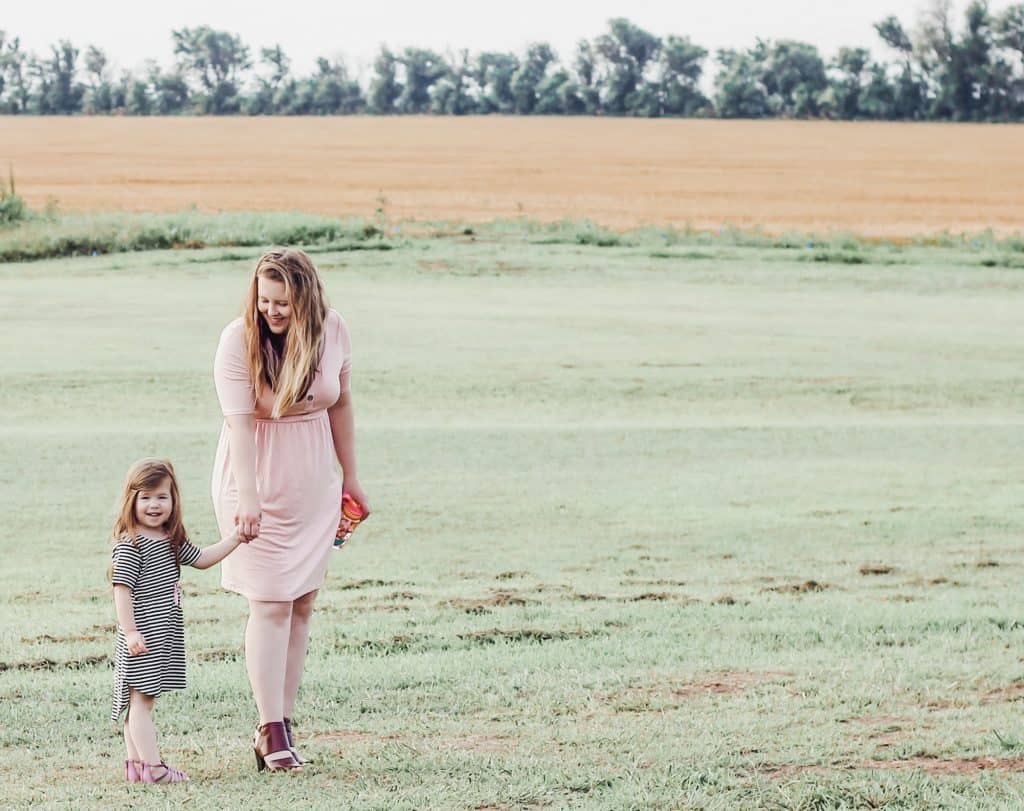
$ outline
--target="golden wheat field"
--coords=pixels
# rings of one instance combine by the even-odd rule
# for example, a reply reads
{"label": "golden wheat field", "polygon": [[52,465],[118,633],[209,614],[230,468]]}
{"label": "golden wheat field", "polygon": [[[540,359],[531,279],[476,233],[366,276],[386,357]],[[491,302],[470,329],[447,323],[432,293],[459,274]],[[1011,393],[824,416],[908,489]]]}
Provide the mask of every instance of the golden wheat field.
{"label": "golden wheat field", "polygon": [[1018,231],[1024,222],[1024,126],[764,121],[656,120],[479,117],[203,118],[6,118],[0,118],[0,159],[12,166],[20,194],[35,207],[54,197],[62,210],[168,211],[195,205],[204,210],[296,210],[333,215],[372,215],[379,206],[393,219],[480,221],[521,216],[540,221],[588,218],[617,229],[658,223],[712,228],[727,224],[776,232],[793,229],[893,237],[939,232]]}

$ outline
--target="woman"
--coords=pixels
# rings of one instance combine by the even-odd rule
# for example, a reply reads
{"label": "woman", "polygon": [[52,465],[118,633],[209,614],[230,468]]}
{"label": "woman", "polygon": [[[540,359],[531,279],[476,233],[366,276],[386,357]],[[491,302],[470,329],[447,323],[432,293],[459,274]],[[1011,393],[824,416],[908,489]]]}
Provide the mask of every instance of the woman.
{"label": "woman", "polygon": [[251,540],[222,564],[222,586],[248,598],[249,614],[245,635],[246,667],[261,721],[254,743],[258,769],[283,770],[300,768],[302,761],[295,748],[289,725],[304,667],[312,609],[317,591],[324,581],[332,542],[339,524],[342,491],[351,495],[369,515],[368,501],[358,482],[354,449],[354,416],[349,382],[351,355],[348,331],[339,313],[328,308],[321,281],[308,255],[297,249],[271,249],[258,260],[242,314],[222,331],[213,373],[224,419],[213,472],[212,491],[218,523],[225,533],[238,526],[241,537]]}

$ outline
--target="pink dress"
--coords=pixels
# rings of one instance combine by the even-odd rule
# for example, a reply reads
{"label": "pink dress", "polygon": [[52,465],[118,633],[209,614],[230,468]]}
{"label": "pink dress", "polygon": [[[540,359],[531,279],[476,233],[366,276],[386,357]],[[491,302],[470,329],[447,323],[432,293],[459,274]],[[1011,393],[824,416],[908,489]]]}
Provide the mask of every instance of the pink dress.
{"label": "pink dress", "polygon": [[[226,558],[221,565],[223,587],[251,599],[270,601],[291,601],[323,585],[329,556],[340,517],[341,479],[327,411],[348,388],[351,359],[350,339],[345,323],[337,311],[329,310],[326,322],[323,354],[313,383],[305,398],[278,420],[270,417],[275,393],[265,388],[257,403],[243,343],[244,326],[241,317],[230,323],[222,332],[215,359],[214,378],[223,415],[255,414],[256,477],[261,511],[261,535]],[[227,421],[222,426],[212,477],[212,497],[221,534],[232,532],[239,495],[231,469]]]}

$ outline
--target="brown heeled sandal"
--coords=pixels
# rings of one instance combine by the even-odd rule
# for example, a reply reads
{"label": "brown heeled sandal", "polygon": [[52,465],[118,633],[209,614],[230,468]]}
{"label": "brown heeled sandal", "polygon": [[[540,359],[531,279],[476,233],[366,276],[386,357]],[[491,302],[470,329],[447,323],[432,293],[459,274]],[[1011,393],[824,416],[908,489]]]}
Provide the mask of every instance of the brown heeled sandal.
{"label": "brown heeled sandal", "polygon": [[294,756],[289,746],[289,742],[284,723],[279,721],[265,723],[257,729],[254,741],[254,750],[258,771],[286,771],[301,770],[301,764]]}
{"label": "brown heeled sandal", "polygon": [[284,718],[283,721],[289,750],[290,750],[293,756],[300,765],[305,765],[313,762],[306,759],[300,755],[295,747],[290,718]]}

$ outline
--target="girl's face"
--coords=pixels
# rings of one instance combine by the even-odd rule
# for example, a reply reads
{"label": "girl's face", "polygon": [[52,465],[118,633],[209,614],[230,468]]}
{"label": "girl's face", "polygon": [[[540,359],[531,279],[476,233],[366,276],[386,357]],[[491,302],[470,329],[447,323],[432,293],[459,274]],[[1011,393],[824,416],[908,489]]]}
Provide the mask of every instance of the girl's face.
{"label": "girl's face", "polygon": [[284,283],[276,280],[260,276],[257,280],[257,309],[273,334],[280,335],[286,333],[290,322],[291,314],[291,308]]}
{"label": "girl's face", "polygon": [[151,530],[162,530],[171,516],[173,505],[170,479],[166,478],[152,490],[142,490],[137,493],[135,505],[135,520],[140,528]]}

